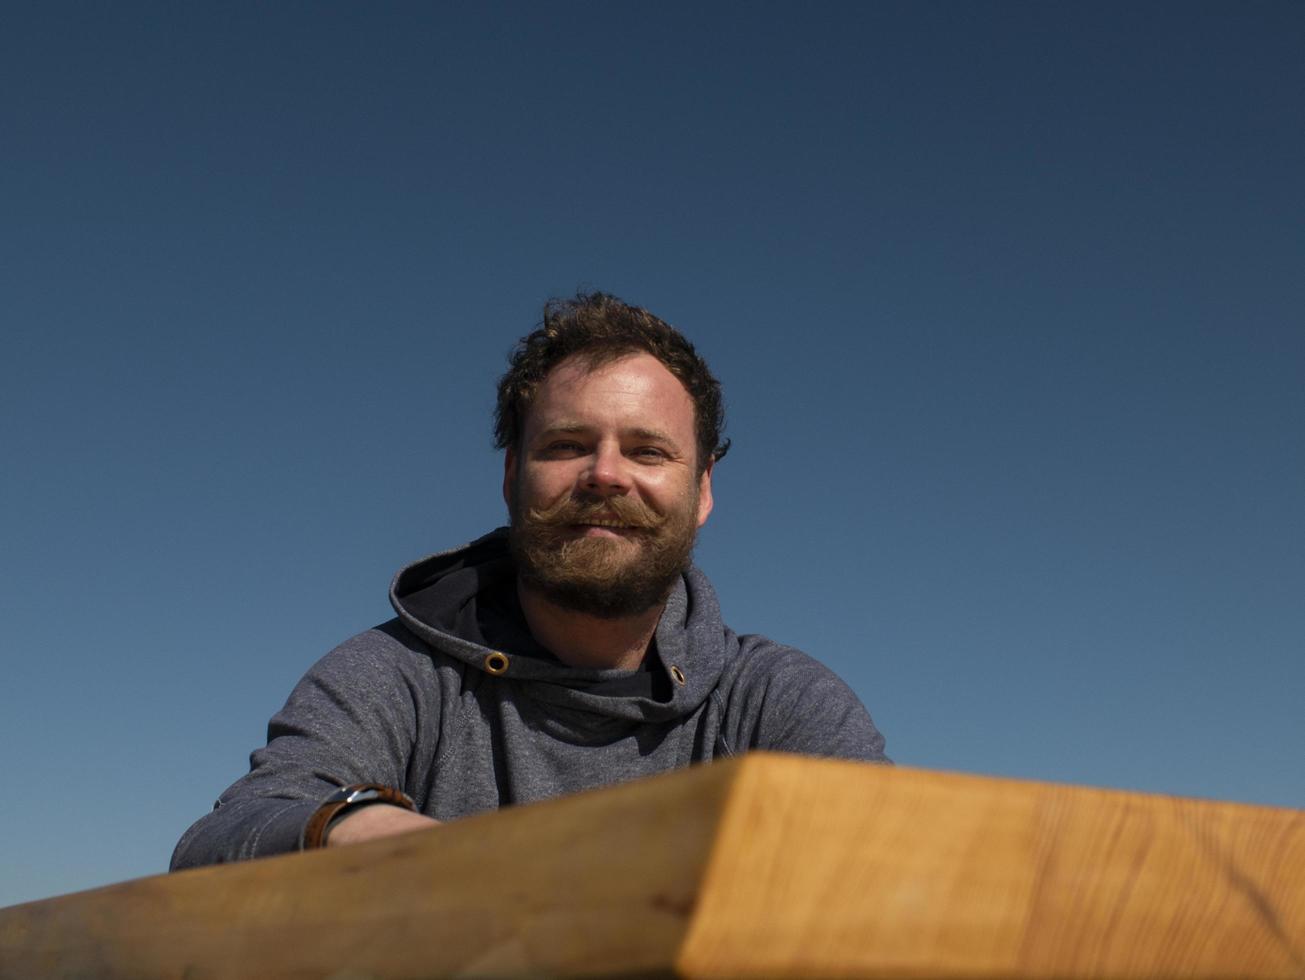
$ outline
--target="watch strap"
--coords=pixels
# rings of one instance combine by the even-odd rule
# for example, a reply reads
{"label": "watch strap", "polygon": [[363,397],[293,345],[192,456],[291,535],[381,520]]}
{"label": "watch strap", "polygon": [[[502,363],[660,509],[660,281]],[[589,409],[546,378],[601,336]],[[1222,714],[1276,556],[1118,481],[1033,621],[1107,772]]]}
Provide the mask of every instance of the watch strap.
{"label": "watch strap", "polygon": [[342,787],[334,792],[315,810],[306,823],[301,834],[300,850],[324,847],[331,823],[350,809],[377,803],[387,803],[415,812],[417,808],[413,800],[400,790],[380,784],[362,783]]}

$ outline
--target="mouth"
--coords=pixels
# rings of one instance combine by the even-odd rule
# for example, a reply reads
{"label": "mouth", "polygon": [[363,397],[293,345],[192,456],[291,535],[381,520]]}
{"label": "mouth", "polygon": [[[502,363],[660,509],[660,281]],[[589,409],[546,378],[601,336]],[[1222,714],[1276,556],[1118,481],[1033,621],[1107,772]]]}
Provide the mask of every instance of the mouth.
{"label": "mouth", "polygon": [[637,533],[639,529],[625,522],[615,518],[594,517],[572,523],[571,528],[583,536],[623,538]]}

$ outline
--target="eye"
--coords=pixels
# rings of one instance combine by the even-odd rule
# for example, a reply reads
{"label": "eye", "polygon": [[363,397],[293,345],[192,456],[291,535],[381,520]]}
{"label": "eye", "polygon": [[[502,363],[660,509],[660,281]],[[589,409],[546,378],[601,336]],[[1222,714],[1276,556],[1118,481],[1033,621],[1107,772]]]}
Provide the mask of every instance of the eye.
{"label": "eye", "polygon": [[583,445],[573,440],[557,440],[547,444],[543,447],[542,454],[549,458],[570,458],[584,454],[587,450]]}
{"label": "eye", "polygon": [[634,450],[631,455],[642,462],[660,462],[669,458],[669,455],[662,449],[652,446],[643,446]]}

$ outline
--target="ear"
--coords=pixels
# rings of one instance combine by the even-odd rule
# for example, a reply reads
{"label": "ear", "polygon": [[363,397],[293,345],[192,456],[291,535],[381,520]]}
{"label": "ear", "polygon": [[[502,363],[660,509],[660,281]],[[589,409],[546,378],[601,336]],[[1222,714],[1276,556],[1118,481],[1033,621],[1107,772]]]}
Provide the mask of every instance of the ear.
{"label": "ear", "polygon": [[512,491],[515,484],[517,459],[515,447],[509,447],[505,450],[504,463],[504,475],[502,489],[504,501],[511,512]]}
{"label": "ear", "polygon": [[707,465],[700,478],[697,520],[699,529],[705,524],[713,508],[712,481],[712,474],[715,461],[711,460]]}

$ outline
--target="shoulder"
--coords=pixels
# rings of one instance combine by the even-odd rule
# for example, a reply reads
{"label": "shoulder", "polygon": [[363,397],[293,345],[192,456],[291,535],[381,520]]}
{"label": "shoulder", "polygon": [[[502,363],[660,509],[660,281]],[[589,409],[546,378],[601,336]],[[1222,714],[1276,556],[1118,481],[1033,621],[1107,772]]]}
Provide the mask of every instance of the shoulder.
{"label": "shoulder", "polygon": [[805,652],[755,634],[738,636],[738,652],[722,678],[727,724],[735,732],[736,748],[765,749],[879,761],[884,759],[883,739],[857,695],[837,674]]}
{"label": "shoulder", "polygon": [[429,646],[417,637],[395,618],[363,631],[343,641],[330,651],[321,659],[349,663],[365,663],[371,661],[388,663],[409,661],[430,660],[431,651]]}
{"label": "shoulder", "polygon": [[360,688],[377,688],[412,687],[430,682],[450,660],[410,632],[399,620],[394,619],[355,635],[336,646],[314,664],[305,675],[304,682],[316,686]]}
{"label": "shoulder", "polygon": [[821,694],[856,699],[850,689],[832,670],[800,649],[779,643],[757,633],[737,636],[738,645],[737,654],[728,667],[725,678],[732,698],[789,702],[813,687]]}

